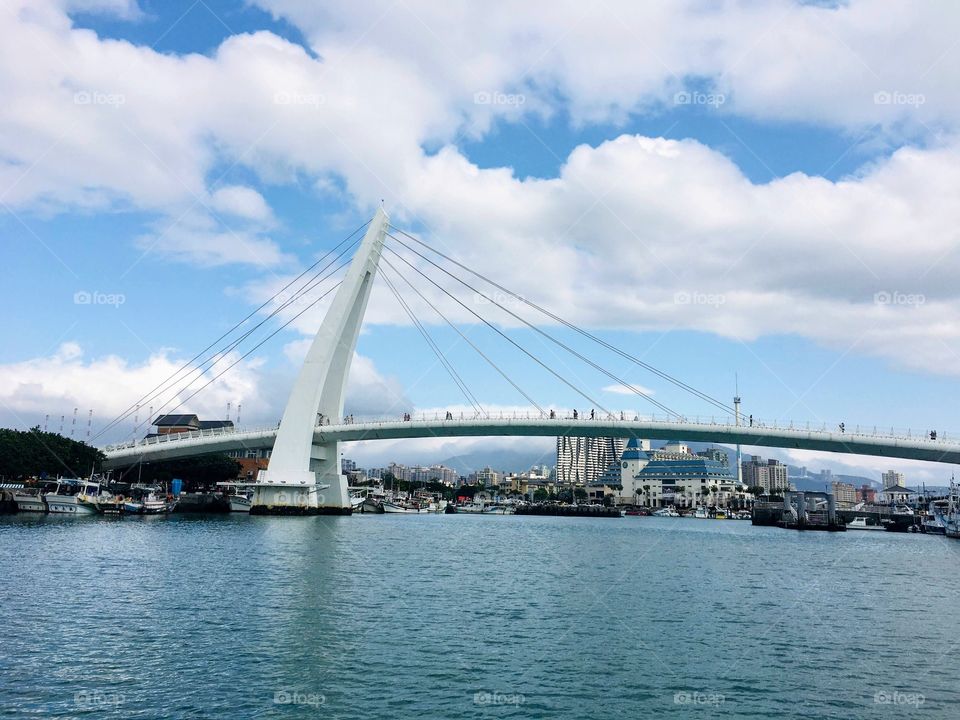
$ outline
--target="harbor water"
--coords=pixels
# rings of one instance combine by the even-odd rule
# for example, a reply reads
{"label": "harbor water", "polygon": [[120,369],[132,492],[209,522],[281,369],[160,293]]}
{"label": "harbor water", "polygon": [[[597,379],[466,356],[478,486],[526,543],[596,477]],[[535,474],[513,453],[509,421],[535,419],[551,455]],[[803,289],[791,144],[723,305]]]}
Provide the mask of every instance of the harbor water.
{"label": "harbor water", "polygon": [[616,519],[443,515],[271,518],[236,515],[127,518],[0,517],[0,717],[268,718],[679,717],[960,718],[960,542],[939,537],[885,533],[799,533],[740,522],[645,517]]}

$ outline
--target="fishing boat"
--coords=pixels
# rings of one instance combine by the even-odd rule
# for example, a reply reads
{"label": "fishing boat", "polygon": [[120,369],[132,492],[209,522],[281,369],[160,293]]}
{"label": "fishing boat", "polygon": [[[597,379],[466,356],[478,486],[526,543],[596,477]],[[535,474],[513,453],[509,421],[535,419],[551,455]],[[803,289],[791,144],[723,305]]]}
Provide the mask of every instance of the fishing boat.
{"label": "fishing boat", "polygon": [[382,504],[383,512],[388,513],[402,513],[406,514],[419,513],[430,513],[429,505],[410,499],[402,499],[400,500],[384,500]]}
{"label": "fishing boat", "polygon": [[472,500],[457,506],[457,513],[478,514],[486,512],[487,505],[482,501]]}
{"label": "fishing boat", "polygon": [[164,497],[159,487],[146,487],[135,485],[131,487],[131,497],[124,501],[123,510],[124,514],[149,515],[158,515],[172,512],[178,501],[171,495]]}
{"label": "fishing boat", "polygon": [[944,535],[946,534],[946,521],[949,511],[949,499],[930,500],[927,512],[924,515],[921,522],[921,531],[925,533]]}
{"label": "fishing boat", "polygon": [[697,519],[708,519],[709,515],[708,511],[706,507],[701,505],[696,508],[694,512],[693,517]]}
{"label": "fishing boat", "polygon": [[224,488],[224,493],[223,497],[226,501],[230,512],[244,512],[249,513],[252,503],[252,492],[249,488],[249,483],[225,482],[218,482],[217,486]]}
{"label": "fishing boat", "polygon": [[45,492],[49,492],[56,488],[57,483],[46,483],[39,487],[26,487],[14,490],[13,494],[13,498],[17,506],[18,512],[42,513],[47,513],[47,507],[43,496]]}
{"label": "fishing boat", "polygon": [[47,507],[47,511],[52,514],[79,515],[94,515],[98,513],[97,500],[101,494],[100,482],[91,480],[87,481],[75,479],[60,479],[53,491],[43,494],[43,499]]}
{"label": "fishing boat", "polygon": [[845,525],[848,530],[866,530],[870,531],[881,530],[885,530],[885,527],[881,524],[872,524],[867,517],[862,516],[858,516]]}

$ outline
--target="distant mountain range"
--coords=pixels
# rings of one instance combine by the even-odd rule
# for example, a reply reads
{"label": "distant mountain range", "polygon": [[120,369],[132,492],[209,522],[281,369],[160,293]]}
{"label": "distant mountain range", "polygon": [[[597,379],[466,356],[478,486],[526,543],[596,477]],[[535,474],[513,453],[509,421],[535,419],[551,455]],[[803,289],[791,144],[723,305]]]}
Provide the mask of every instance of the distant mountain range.
{"label": "distant mountain range", "polygon": [[533,465],[545,464],[551,467],[556,463],[555,453],[552,449],[546,452],[535,450],[521,450],[492,448],[488,450],[479,450],[446,458],[437,463],[454,469],[464,476],[476,471],[489,467],[497,471],[514,472],[522,472],[530,469]]}

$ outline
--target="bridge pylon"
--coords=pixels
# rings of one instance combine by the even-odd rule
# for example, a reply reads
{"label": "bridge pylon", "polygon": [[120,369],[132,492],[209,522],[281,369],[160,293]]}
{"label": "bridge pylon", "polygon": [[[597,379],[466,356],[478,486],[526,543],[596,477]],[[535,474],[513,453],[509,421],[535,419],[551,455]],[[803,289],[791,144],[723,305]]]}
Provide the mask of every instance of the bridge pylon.
{"label": "bridge pylon", "polygon": [[250,514],[351,514],[351,507],[346,476],[342,473],[338,441],[315,443],[314,433],[319,421],[338,423],[343,416],[345,388],[360,329],[381,254],[389,218],[381,207],[374,216],[314,339],[292,390],[282,418],[267,469],[260,471],[254,489]]}

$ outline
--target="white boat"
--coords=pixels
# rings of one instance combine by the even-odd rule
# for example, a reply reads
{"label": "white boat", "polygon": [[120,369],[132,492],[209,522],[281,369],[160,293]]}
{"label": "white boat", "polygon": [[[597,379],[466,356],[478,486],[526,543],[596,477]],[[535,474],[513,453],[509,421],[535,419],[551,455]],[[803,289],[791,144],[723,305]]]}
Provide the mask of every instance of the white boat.
{"label": "white boat", "polygon": [[880,524],[868,524],[868,518],[861,516],[856,517],[850,522],[845,525],[848,530],[858,530],[881,531],[885,530],[884,526]]}
{"label": "white boat", "polygon": [[57,487],[54,490],[43,495],[43,499],[47,506],[47,511],[52,514],[81,515],[94,515],[98,513],[96,500],[100,495],[100,486],[99,482],[69,479],[59,480]]}
{"label": "white boat", "polygon": [[709,515],[706,506],[697,506],[693,515],[694,518],[699,519],[708,519]]}
{"label": "white boat", "polygon": [[673,508],[669,507],[660,509],[654,512],[653,515],[659,517],[680,517],[679,513],[677,513]]}
{"label": "white boat", "polygon": [[247,494],[232,494],[228,496],[229,500],[230,510],[232,512],[249,512],[253,501]]}
{"label": "white boat", "polygon": [[429,506],[419,504],[421,503],[410,501],[388,501],[386,500],[382,502],[383,513],[403,513],[407,514],[426,513],[430,512]]}
{"label": "white boat", "polygon": [[41,488],[22,488],[14,491],[13,498],[17,505],[18,512],[28,512],[47,513],[47,507],[44,501]]}
{"label": "white boat", "polygon": [[252,504],[252,492],[248,483],[226,482],[218,482],[217,486],[224,488],[224,496],[228,503],[230,512],[249,512]]}
{"label": "white boat", "polygon": [[487,505],[485,503],[476,501],[470,501],[457,506],[457,513],[474,513],[478,514],[486,512]]}

